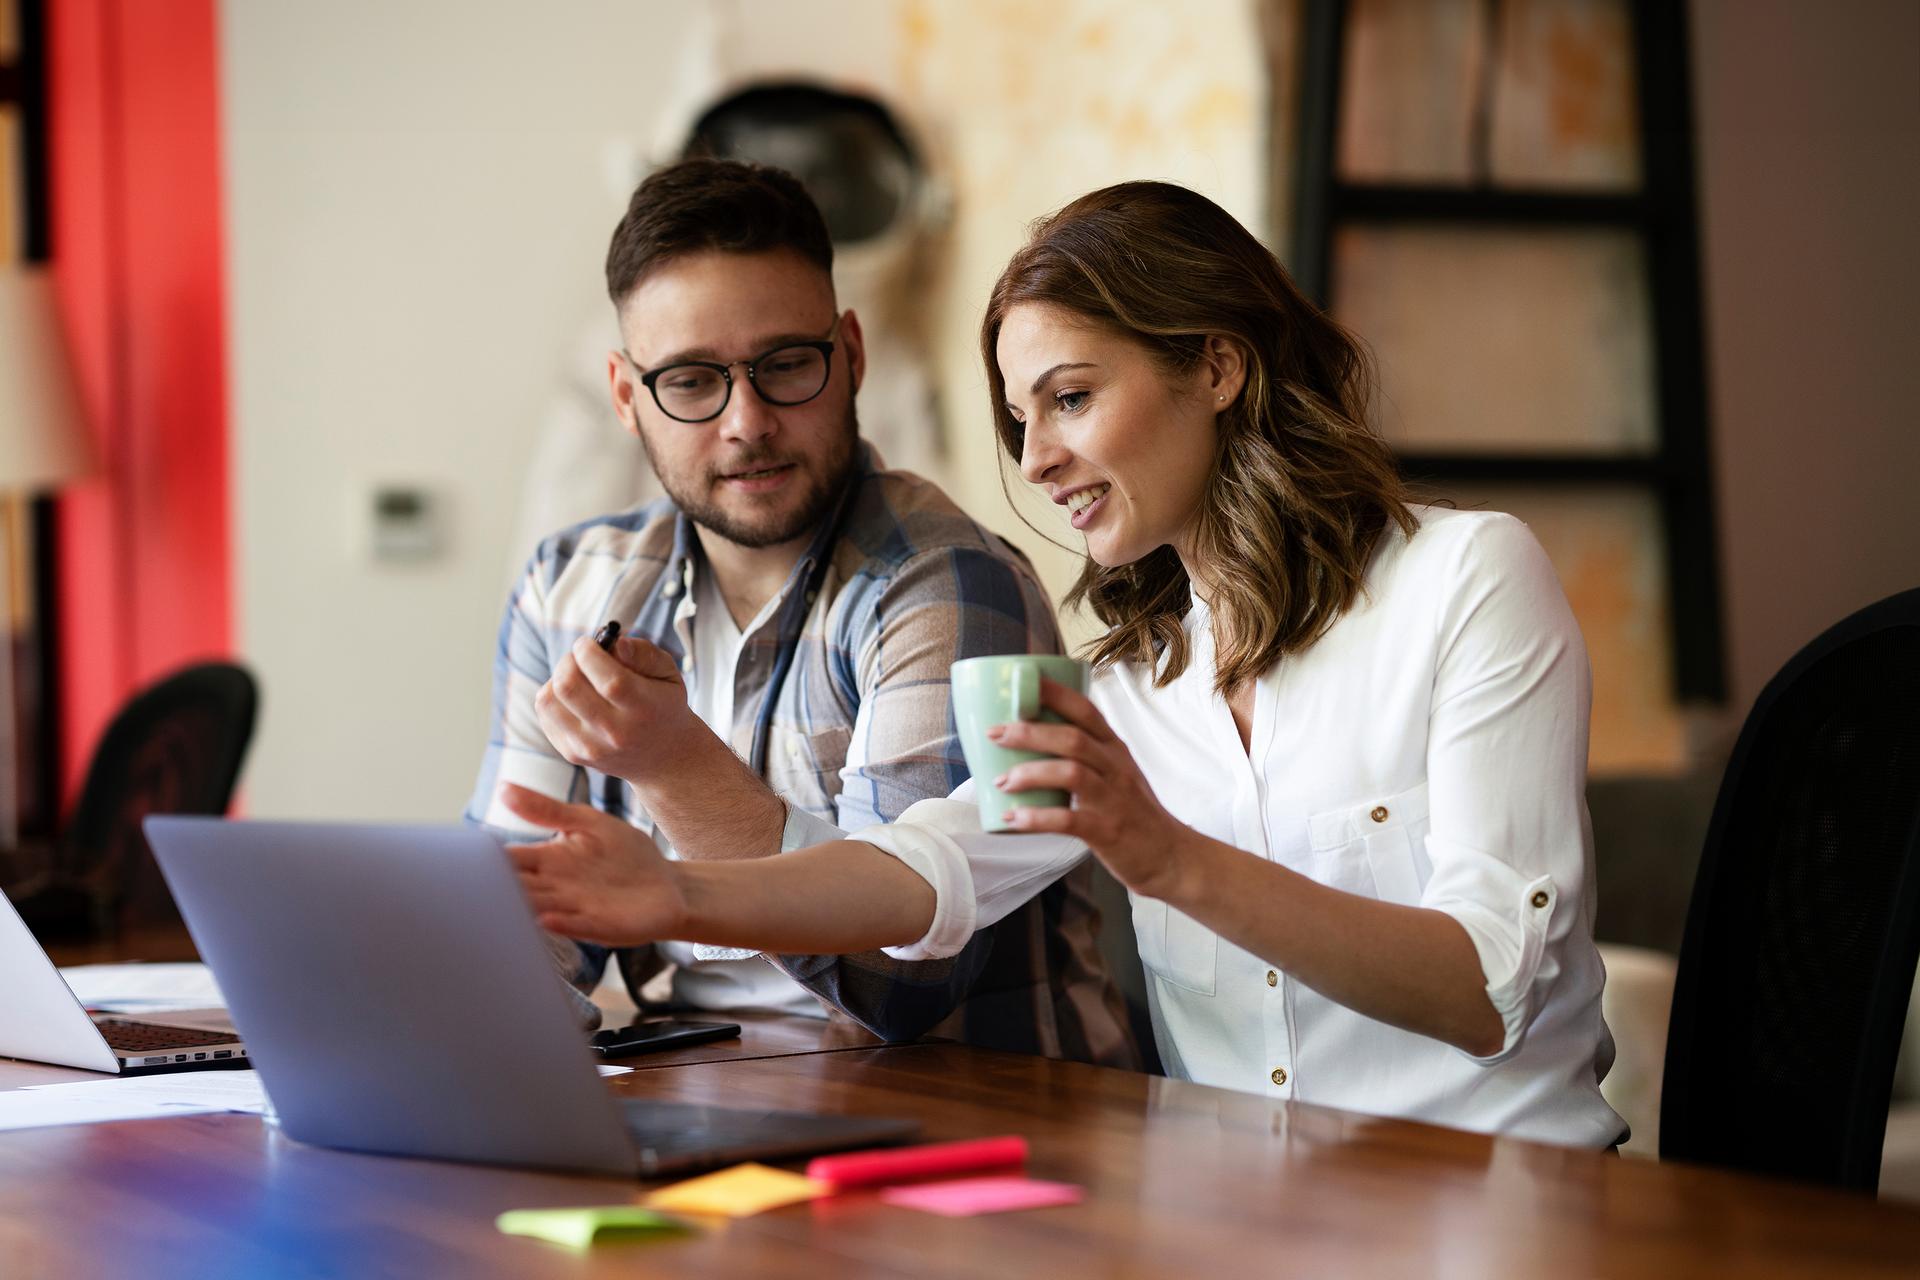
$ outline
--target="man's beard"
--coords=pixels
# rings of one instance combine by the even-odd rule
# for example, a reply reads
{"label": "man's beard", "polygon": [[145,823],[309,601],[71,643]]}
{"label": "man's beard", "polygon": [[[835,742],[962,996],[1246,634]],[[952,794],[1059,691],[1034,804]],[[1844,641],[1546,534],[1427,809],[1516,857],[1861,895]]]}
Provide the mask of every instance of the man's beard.
{"label": "man's beard", "polygon": [[[772,449],[760,448],[728,460],[726,472],[712,471],[695,480],[663,469],[644,432],[639,433],[650,464],[669,497],[695,524],[741,547],[756,549],[789,543],[819,527],[841,494],[853,470],[854,448],[858,433],[857,413],[851,401],[847,408],[845,425],[834,450],[821,460],[821,471],[815,475],[800,459],[779,457]],[[785,519],[772,512],[757,522],[730,514],[705,498],[722,475],[738,473],[795,462],[798,482],[811,485]]]}

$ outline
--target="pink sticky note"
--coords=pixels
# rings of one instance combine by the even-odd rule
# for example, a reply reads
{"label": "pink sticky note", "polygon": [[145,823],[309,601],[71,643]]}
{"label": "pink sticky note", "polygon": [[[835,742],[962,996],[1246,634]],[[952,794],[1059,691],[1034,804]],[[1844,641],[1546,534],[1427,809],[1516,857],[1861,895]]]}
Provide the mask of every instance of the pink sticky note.
{"label": "pink sticky note", "polygon": [[887,1188],[879,1194],[883,1202],[951,1217],[960,1217],[1022,1209],[1077,1203],[1084,1199],[1084,1190],[1076,1185],[1036,1180],[1018,1176],[998,1176],[974,1178]]}

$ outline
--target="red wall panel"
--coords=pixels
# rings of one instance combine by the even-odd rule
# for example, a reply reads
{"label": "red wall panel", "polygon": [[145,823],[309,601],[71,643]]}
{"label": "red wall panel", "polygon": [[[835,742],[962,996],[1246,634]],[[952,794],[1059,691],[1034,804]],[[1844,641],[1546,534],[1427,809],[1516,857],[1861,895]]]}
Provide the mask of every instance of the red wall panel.
{"label": "red wall panel", "polygon": [[66,790],[69,799],[105,723],[130,693],[162,673],[196,659],[228,655],[231,643],[224,300],[215,0],[53,0],[48,21],[49,127],[53,266],[104,474],[62,496],[58,519],[61,706]]}

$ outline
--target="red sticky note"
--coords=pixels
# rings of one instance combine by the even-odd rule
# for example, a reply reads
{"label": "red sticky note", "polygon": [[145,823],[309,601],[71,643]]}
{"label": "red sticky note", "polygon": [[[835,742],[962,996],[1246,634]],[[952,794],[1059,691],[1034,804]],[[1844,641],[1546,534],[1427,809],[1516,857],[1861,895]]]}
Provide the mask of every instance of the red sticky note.
{"label": "red sticky note", "polygon": [[984,1176],[987,1170],[1023,1165],[1029,1152],[1025,1138],[1017,1136],[1000,1137],[849,1153],[815,1158],[807,1167],[806,1177],[835,1185],[835,1189],[899,1182],[946,1175],[949,1180],[968,1174]]}
{"label": "red sticky note", "polygon": [[966,1179],[888,1188],[879,1194],[883,1202],[951,1217],[960,1217],[1014,1210],[1078,1203],[1084,1199],[1084,1190],[1076,1185],[1036,1180],[1018,1176],[998,1176]]}

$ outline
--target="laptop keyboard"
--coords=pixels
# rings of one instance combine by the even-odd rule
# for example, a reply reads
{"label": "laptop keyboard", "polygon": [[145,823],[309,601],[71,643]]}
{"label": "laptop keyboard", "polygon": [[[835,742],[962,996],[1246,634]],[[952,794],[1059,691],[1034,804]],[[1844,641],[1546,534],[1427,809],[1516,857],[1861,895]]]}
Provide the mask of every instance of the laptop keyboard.
{"label": "laptop keyboard", "polygon": [[238,1037],[232,1032],[207,1031],[116,1019],[96,1019],[95,1024],[112,1049],[133,1054],[162,1049],[175,1049],[234,1042]]}

